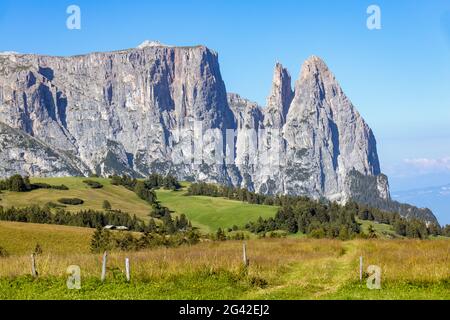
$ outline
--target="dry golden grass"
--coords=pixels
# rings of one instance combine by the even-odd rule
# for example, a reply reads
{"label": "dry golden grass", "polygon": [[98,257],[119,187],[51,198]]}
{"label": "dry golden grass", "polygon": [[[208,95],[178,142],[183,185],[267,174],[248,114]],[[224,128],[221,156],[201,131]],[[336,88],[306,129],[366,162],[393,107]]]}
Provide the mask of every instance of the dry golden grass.
{"label": "dry golden grass", "polygon": [[85,228],[54,225],[10,222],[0,221],[0,246],[4,248],[11,255],[20,255],[31,254],[35,248],[36,244],[40,245],[45,253],[49,253],[55,255],[69,255],[74,252],[79,253],[89,253],[89,249],[90,241],[93,231],[92,229]]}
{"label": "dry golden grass", "polygon": [[[196,272],[206,270],[227,270],[236,271],[242,266],[242,242],[228,241],[226,242],[204,242],[194,246],[184,246],[176,248],[160,248],[136,252],[113,252],[109,254],[108,267],[113,268],[123,268],[125,257],[130,257],[134,278],[144,278],[165,277],[182,273]],[[248,248],[247,252],[250,259],[252,272],[267,277],[286,270],[290,265],[300,261],[337,257],[342,249],[342,243],[338,241],[326,240],[266,239],[268,240],[252,240],[247,243]],[[38,257],[37,262],[41,276],[63,276],[67,267],[73,264],[80,266],[84,276],[99,276],[101,267],[101,254],[82,254],[74,252],[70,255],[44,254]],[[0,258],[0,277],[21,275],[29,273],[30,265],[30,255]]]}
{"label": "dry golden grass", "polygon": [[[250,271],[254,274],[270,280],[279,279],[281,274],[290,274],[295,277],[294,269],[306,276],[301,281],[316,280],[320,282],[337,277],[356,277],[358,270],[358,257],[363,254],[365,267],[372,263],[381,267],[384,279],[399,281],[438,281],[450,277],[450,241],[444,240],[421,241],[417,240],[358,240],[343,242],[336,240],[292,239],[261,239],[247,241],[247,251],[251,266]],[[204,242],[194,246],[184,246],[176,248],[159,248],[137,252],[112,252],[109,256],[108,267],[122,269],[125,257],[130,257],[134,278],[161,278],[178,274],[206,270],[238,270],[242,264],[242,242],[234,241],[226,242]],[[68,265],[76,264],[80,266],[85,276],[99,276],[101,265],[101,255],[86,253],[89,249],[89,234],[92,230],[88,230],[84,233],[71,234],[68,230],[64,232],[67,239],[59,241],[54,237],[58,242],[54,247],[46,247],[46,241],[40,240],[44,249],[44,254],[38,257],[38,268],[42,276],[63,276]],[[0,277],[21,275],[29,273],[30,265],[29,250],[24,256],[22,248],[16,246],[21,254],[0,259]],[[80,237],[79,243],[67,237]],[[26,242],[26,238],[16,237],[17,241]],[[44,231],[53,226],[42,226]]]}
{"label": "dry golden grass", "polygon": [[387,280],[400,281],[437,281],[445,279],[450,279],[450,240],[428,240],[424,241],[420,240],[377,240],[375,241],[366,241],[358,246],[358,253],[364,257],[364,262],[366,266],[372,264],[380,266],[382,270],[382,277]]}
{"label": "dry golden grass", "polygon": [[[289,239],[256,239],[247,241],[247,253],[250,260],[250,267],[244,279],[262,279],[267,285],[260,287],[233,287],[233,282],[216,282],[217,286],[229,286],[240,292],[239,297],[245,299],[318,299],[330,297],[347,298],[395,298],[399,296],[406,298],[450,298],[450,289],[448,285],[450,277],[450,240],[356,240],[348,241],[287,238]],[[154,297],[160,297],[159,287],[170,283],[175,297],[190,296],[186,285],[177,293],[176,279],[185,279],[188,286],[196,286],[203,281],[215,282],[213,274],[242,274],[242,241],[213,242],[206,241],[194,246],[183,246],[176,248],[159,248],[137,252],[113,252],[109,253],[107,277],[109,281],[118,276],[123,278],[124,261],[126,257],[130,258],[133,281],[147,287],[145,283],[153,283]],[[5,246],[11,255],[0,259],[0,281],[30,274],[31,268],[30,253],[36,242],[40,243],[45,252],[37,258],[37,268],[41,279],[58,277],[64,280],[68,265],[80,265],[83,279],[100,279],[102,254],[89,254],[90,229],[55,226],[0,222],[0,246]],[[388,288],[379,296],[359,285],[359,255],[364,256],[364,267],[373,264],[382,267],[382,285]],[[134,296],[140,296],[130,288],[120,287]],[[427,289],[420,289],[421,283],[427,284]],[[408,284],[412,284],[414,289],[410,289]]]}

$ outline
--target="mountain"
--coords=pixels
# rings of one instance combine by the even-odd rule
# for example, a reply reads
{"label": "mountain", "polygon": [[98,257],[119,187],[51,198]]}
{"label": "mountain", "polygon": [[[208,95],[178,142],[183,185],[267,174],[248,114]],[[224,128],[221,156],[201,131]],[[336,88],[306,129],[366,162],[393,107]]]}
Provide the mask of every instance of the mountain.
{"label": "mountain", "polygon": [[[276,64],[270,93],[264,108],[236,94],[227,94],[220,72],[218,54],[204,46],[180,47],[167,46],[155,41],[146,41],[137,48],[112,52],[96,53],[70,57],[62,57],[9,53],[0,56],[0,121],[2,125],[2,163],[0,175],[5,176],[18,173],[34,176],[86,175],[90,172],[105,176],[116,173],[141,177],[153,172],[176,175],[181,180],[214,182],[245,187],[260,193],[304,195],[344,202],[353,199],[366,203],[391,204],[387,177],[381,174],[374,134],[344,93],[332,73],[320,58],[313,56],[304,63],[293,91],[289,73],[280,63]],[[421,216],[430,221],[436,220],[433,215],[414,207],[414,216]],[[359,189],[358,184],[362,180],[366,186],[364,190]]]}
{"label": "mountain", "polygon": [[24,174],[46,176],[77,176],[90,174],[90,170],[75,156],[63,150],[57,150],[37,139],[20,130],[15,129],[5,124],[0,122],[0,176],[4,177],[10,176],[12,172],[19,172]]}
{"label": "mountain", "polygon": [[450,184],[446,185],[424,188],[410,190],[400,191],[393,192],[392,198],[398,201],[411,203],[417,206],[423,207],[427,207],[431,208],[437,217],[439,221],[442,225],[446,224],[450,224]]}

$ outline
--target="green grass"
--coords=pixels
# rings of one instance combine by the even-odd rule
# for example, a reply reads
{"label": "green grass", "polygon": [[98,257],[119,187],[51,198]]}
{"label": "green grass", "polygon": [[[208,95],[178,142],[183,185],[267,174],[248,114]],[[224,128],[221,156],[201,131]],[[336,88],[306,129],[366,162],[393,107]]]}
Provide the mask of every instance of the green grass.
{"label": "green grass", "polygon": [[[248,240],[248,251],[250,266],[246,271],[240,263],[242,242],[203,243],[192,247],[164,248],[135,253],[131,252],[124,253],[112,252],[108,261],[107,277],[105,283],[100,283],[101,255],[88,254],[76,255],[57,254],[38,256],[37,267],[40,274],[36,280],[29,276],[29,255],[0,258],[0,299],[129,299],[133,300],[144,299],[244,299],[257,300],[276,299],[287,300],[298,299],[307,300],[330,299],[450,299],[450,282],[448,249],[450,242],[446,240],[417,241],[413,240],[354,240],[350,241],[297,239]],[[360,253],[365,257],[365,267],[374,263],[382,267],[381,290],[369,290],[364,282],[359,282],[358,263]],[[81,265],[81,290],[69,290],[66,286],[67,276],[64,272],[69,264]],[[132,269],[132,279],[129,284],[124,280],[123,267],[123,257],[130,257]],[[66,242],[67,254],[70,250],[71,242]],[[5,273],[6,268],[12,269]]]}
{"label": "green grass", "polygon": [[201,272],[182,274],[163,279],[154,278],[127,283],[123,276],[103,283],[97,278],[82,279],[82,290],[68,290],[66,284],[66,279],[55,277],[35,280],[28,276],[11,279],[0,279],[0,300],[13,299],[42,299],[49,300],[72,299],[78,300],[83,299],[101,300],[105,299],[158,300],[169,300],[190,299],[195,300],[204,299],[232,299],[241,295],[252,287],[245,279],[240,279],[238,275],[223,270],[215,273]]}
{"label": "green grass", "polygon": [[10,222],[0,221],[0,246],[4,248],[9,254],[14,255],[31,254],[38,243],[41,246],[44,253],[48,253],[60,255],[74,253],[89,253],[89,247],[93,230],[88,228],[73,227],[65,226]]}
{"label": "green grass", "polygon": [[348,283],[340,288],[335,292],[327,295],[323,298],[329,299],[352,300],[426,300],[450,300],[450,283],[448,279],[436,282],[426,282],[416,281],[394,282],[390,281],[382,283],[381,289],[375,289],[369,290],[364,282],[361,284],[357,282]]}
{"label": "green grass", "polygon": [[186,196],[183,190],[177,191],[157,190],[157,197],[161,204],[173,210],[177,214],[184,213],[193,224],[205,232],[215,232],[219,228],[228,228],[234,225],[242,227],[250,221],[256,221],[260,216],[264,218],[274,217],[278,208],[274,206],[258,205],[250,204],[243,202],[221,198],[217,198],[202,196]]}
{"label": "green grass", "polygon": [[151,206],[145,201],[141,199],[133,192],[121,186],[115,186],[111,184],[109,179],[97,178],[88,178],[103,184],[103,188],[99,189],[92,189],[83,182],[87,178],[77,177],[70,177],[68,178],[35,178],[31,179],[31,183],[47,183],[53,185],[58,185],[65,184],[70,190],[40,189],[29,192],[20,193],[14,192],[5,192],[0,195],[0,205],[7,207],[19,207],[28,206],[33,204],[42,206],[49,202],[57,203],[58,198],[79,198],[85,201],[82,205],[68,206],[65,209],[69,211],[77,211],[87,209],[102,210],[103,201],[108,200],[111,204],[113,209],[119,209],[127,212],[132,215],[134,214],[141,219],[148,220],[148,216],[151,210]]}
{"label": "green grass", "polygon": [[362,231],[367,234],[368,234],[368,230],[370,225],[372,225],[378,238],[400,238],[402,237],[396,234],[392,225],[385,224],[372,221],[356,219],[358,223],[362,224],[361,225]]}
{"label": "green grass", "polygon": [[[116,280],[103,283],[97,278],[82,279],[82,290],[69,290],[66,286],[66,279],[55,277],[35,280],[28,276],[11,279],[0,279],[0,300],[59,300],[63,299],[78,300],[178,300],[209,300],[248,299],[248,293],[257,293],[265,290],[259,287],[247,279],[243,279],[226,271],[222,271],[213,275],[200,274],[189,274],[167,279],[155,279],[144,281],[133,281],[129,284],[123,280]],[[443,282],[437,283],[387,283],[379,290],[371,290],[357,282],[349,283],[345,285],[336,292],[316,296],[317,292],[321,290],[323,285],[311,284],[306,287],[293,288],[287,295],[264,296],[263,299],[309,300],[313,299],[332,300],[443,300],[450,299],[448,282]]]}
{"label": "green grass", "polygon": [[[87,209],[102,210],[103,201],[108,200],[111,204],[113,209],[119,209],[132,215],[134,214],[145,221],[149,219],[148,215],[151,211],[151,207],[148,203],[141,199],[133,192],[121,186],[111,185],[110,180],[102,178],[88,178],[104,185],[102,189],[92,189],[83,182],[87,178],[77,177],[69,177],[65,178],[32,178],[31,183],[45,183],[53,185],[66,185],[70,190],[40,189],[25,193],[9,192],[0,193],[0,205],[6,207],[22,207],[34,204],[42,206],[49,202],[57,203],[59,198],[80,198],[85,202],[81,205],[68,205],[65,209],[69,211],[77,211]],[[187,183],[183,183],[184,188],[178,191],[156,190],[157,196],[162,205],[166,206],[177,215],[184,213],[193,224],[204,232],[216,232],[218,228],[228,228],[234,225],[241,227],[250,221],[256,221],[260,216],[266,218],[275,216],[278,207],[261,205],[256,205],[220,198],[215,198],[199,196],[185,196]]]}

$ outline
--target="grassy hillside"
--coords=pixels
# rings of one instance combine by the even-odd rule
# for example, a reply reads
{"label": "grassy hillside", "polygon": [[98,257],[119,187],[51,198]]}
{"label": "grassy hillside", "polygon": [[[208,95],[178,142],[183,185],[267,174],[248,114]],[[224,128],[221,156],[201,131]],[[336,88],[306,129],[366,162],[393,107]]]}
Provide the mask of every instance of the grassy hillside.
{"label": "grassy hillside", "polygon": [[[151,210],[151,206],[146,202],[138,197],[135,193],[121,186],[111,185],[110,180],[102,178],[88,178],[104,185],[102,189],[92,189],[82,182],[87,178],[75,177],[67,178],[32,178],[31,183],[45,183],[53,185],[66,185],[70,190],[39,189],[29,192],[4,192],[0,194],[0,205],[6,207],[22,207],[34,204],[42,206],[49,202],[57,203],[58,198],[79,198],[84,200],[84,204],[75,206],[68,206],[64,209],[71,211],[77,211],[84,209],[102,210],[103,201],[108,200],[111,204],[113,209],[119,209],[136,216],[146,221]],[[156,190],[158,200],[165,206],[174,211],[175,215],[184,213],[193,224],[204,232],[215,232],[220,227],[225,229],[234,225],[242,226],[249,221],[257,220],[261,216],[265,218],[275,215],[277,208],[272,206],[255,205],[221,198],[214,198],[199,196],[188,197],[184,195],[187,184],[183,183],[184,189],[178,191]]]}
{"label": "grassy hillside", "polygon": [[[63,197],[80,198],[84,200],[84,204],[75,206],[68,205],[65,209],[69,211],[76,211],[84,209],[102,210],[103,201],[108,200],[114,209],[118,209],[133,214],[146,221],[151,210],[151,206],[146,202],[138,197],[135,193],[121,186],[111,185],[110,180],[102,178],[88,178],[103,184],[103,189],[92,189],[82,182],[87,178],[77,177],[70,177],[66,178],[32,178],[31,183],[45,183],[53,185],[66,185],[70,190],[39,189],[29,192],[1,192],[0,197],[0,205],[6,207],[20,207],[34,204],[42,206],[49,202],[56,203],[58,199]],[[250,221],[256,221],[260,216],[264,218],[273,217],[278,207],[252,204],[221,198],[215,198],[203,196],[185,196],[188,183],[182,183],[183,189],[176,191],[170,191],[161,189],[156,191],[158,199],[163,205],[174,211],[175,215],[184,213],[193,224],[204,232],[215,232],[219,228],[228,228],[234,225],[241,227]],[[392,238],[396,236],[392,226],[369,221],[361,221],[363,231],[367,233],[369,225],[373,225],[378,238]],[[302,237],[301,233],[288,236],[295,238]]]}
{"label": "grassy hillside", "polygon": [[11,255],[23,255],[32,253],[36,245],[39,244],[45,253],[61,255],[76,253],[89,253],[90,240],[93,232],[93,230],[86,228],[51,225],[34,224],[26,223],[8,222],[0,221],[0,246],[4,248]]}
{"label": "grassy hillside", "polygon": [[97,178],[89,178],[89,180],[99,181],[104,187],[100,189],[92,189],[83,182],[87,178],[75,177],[68,178],[35,178],[31,179],[31,183],[45,183],[53,185],[58,185],[65,184],[70,190],[58,190],[40,189],[29,192],[24,192],[20,193],[14,192],[3,192],[0,196],[0,205],[7,207],[13,206],[18,207],[28,206],[32,204],[36,204],[42,206],[49,202],[57,203],[57,199],[66,197],[83,199],[85,204],[74,206],[67,206],[65,209],[69,211],[77,211],[83,209],[87,209],[102,210],[102,205],[104,200],[108,200],[111,204],[113,209],[119,209],[127,212],[132,215],[135,214],[142,219],[147,220],[151,207],[148,203],[141,199],[133,192],[121,186],[117,186],[111,185],[109,179]]}
{"label": "grassy hillside", "polygon": [[373,228],[377,237],[382,239],[389,238],[400,238],[402,237],[397,234],[396,234],[392,225],[380,223],[373,221],[363,220],[357,219],[357,222],[361,224],[361,228],[364,233],[368,234],[369,227],[371,224]]}
{"label": "grassy hillside", "polygon": [[159,201],[165,206],[179,214],[184,213],[193,224],[205,232],[215,232],[219,228],[228,228],[236,225],[240,227],[245,225],[248,221],[256,221],[261,215],[263,218],[274,217],[277,211],[277,207],[271,206],[248,204],[248,203],[221,198],[217,198],[202,196],[185,196],[185,190],[175,191],[159,190],[156,192]]}

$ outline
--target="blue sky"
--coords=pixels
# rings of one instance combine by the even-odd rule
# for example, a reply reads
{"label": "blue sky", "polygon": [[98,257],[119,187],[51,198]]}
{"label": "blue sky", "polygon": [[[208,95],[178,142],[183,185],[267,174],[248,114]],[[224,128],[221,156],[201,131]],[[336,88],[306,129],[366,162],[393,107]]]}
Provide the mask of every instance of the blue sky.
{"label": "blue sky", "polygon": [[[390,1],[366,0],[326,1],[238,1],[234,0],[132,1],[86,1],[82,0],[60,1],[45,0],[35,1],[1,0],[0,5],[0,51],[13,51],[57,55],[67,55],[135,47],[145,39],[158,40],[166,44],[179,45],[204,44],[219,52],[222,74],[229,92],[236,92],[263,105],[270,89],[273,67],[278,60],[288,68],[294,80],[297,79],[302,62],[312,54],[322,57],[333,71],[347,94],[372,128],[377,138],[382,168],[389,176],[393,190],[408,189],[450,183],[450,1],[439,0],[427,1],[402,0]],[[82,30],[67,30],[66,25],[66,8],[73,3],[81,8]],[[381,10],[381,30],[368,30],[366,26],[367,6],[377,4]]]}

